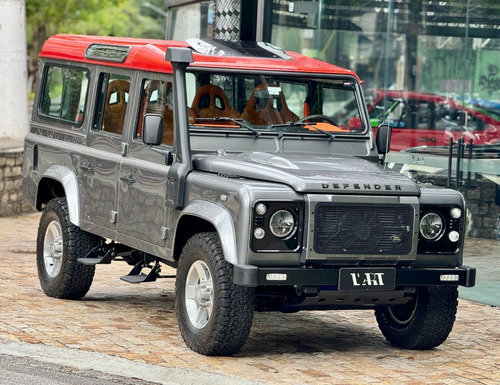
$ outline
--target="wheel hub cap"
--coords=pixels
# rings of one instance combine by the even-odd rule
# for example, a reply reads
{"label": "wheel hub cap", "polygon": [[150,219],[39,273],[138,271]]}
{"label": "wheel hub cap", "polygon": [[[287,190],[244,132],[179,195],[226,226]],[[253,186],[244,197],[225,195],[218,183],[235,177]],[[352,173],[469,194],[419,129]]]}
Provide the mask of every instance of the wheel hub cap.
{"label": "wheel hub cap", "polygon": [[213,283],[210,271],[207,265],[202,261],[198,260],[193,263],[189,270],[187,277],[185,291],[185,299],[187,314],[192,325],[198,329],[201,329],[205,327],[209,321],[212,312],[213,302]]}
{"label": "wheel hub cap", "polygon": [[43,253],[44,263],[46,271],[49,276],[54,278],[58,275],[60,271],[62,266],[63,248],[63,241],[62,230],[60,225],[57,221],[52,221],[48,226],[45,233],[44,242]]}

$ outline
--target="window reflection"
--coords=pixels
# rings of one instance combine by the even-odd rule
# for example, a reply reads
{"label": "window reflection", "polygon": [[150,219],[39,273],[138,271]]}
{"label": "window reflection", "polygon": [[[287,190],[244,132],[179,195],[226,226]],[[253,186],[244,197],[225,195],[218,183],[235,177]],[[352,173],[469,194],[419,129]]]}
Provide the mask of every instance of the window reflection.
{"label": "window reflection", "polygon": [[281,1],[274,0],[273,7],[271,43],[354,70],[364,82],[365,98],[374,131],[382,123],[388,123],[392,128],[391,152],[387,158],[388,165],[422,182],[456,188],[462,192],[469,206],[469,235],[484,238],[500,238],[500,160],[500,39],[496,28],[500,23],[500,3],[465,0],[450,2],[415,1],[356,2],[346,3],[339,7],[336,1],[325,0],[299,6],[308,8],[294,9]]}

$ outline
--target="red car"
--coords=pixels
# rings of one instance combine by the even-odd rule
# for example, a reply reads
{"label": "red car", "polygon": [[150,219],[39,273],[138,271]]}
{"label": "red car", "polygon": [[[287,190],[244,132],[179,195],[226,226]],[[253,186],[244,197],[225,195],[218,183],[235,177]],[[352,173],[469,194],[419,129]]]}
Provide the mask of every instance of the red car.
{"label": "red car", "polygon": [[423,146],[437,146],[448,145],[451,137],[455,143],[461,136],[467,144],[471,139],[474,144],[495,144],[500,142],[500,118],[494,114],[476,109],[465,107],[454,100],[443,96],[427,93],[407,91],[389,90],[375,92],[373,96],[368,95],[367,102],[371,123],[375,130],[381,122],[387,122],[392,128],[391,150],[400,151],[409,148]]}

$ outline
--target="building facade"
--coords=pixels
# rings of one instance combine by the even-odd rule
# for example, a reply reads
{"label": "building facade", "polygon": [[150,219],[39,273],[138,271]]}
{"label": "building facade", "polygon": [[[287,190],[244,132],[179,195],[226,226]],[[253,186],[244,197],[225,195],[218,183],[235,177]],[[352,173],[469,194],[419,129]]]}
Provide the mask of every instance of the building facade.
{"label": "building facade", "polygon": [[500,3],[496,0],[454,0],[450,1],[416,0],[321,0],[299,1],[273,0],[215,0],[211,1],[167,0],[167,33],[169,38],[182,40],[191,37],[263,41],[354,70],[364,82],[364,92],[373,127],[383,122],[390,124],[393,129],[391,152],[388,158],[388,165],[424,182],[456,188],[463,193],[469,205],[469,236],[500,239]]}

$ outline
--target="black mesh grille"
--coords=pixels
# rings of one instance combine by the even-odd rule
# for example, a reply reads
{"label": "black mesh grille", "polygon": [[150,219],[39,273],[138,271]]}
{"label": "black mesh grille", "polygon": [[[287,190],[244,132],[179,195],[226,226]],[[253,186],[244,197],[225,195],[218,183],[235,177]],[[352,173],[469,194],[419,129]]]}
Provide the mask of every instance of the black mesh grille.
{"label": "black mesh grille", "polygon": [[316,253],[335,254],[368,254],[393,255],[397,254],[404,255],[410,252],[412,243],[413,211],[412,206],[360,205],[349,205],[321,204],[316,207],[315,226],[315,243],[314,248]]}

